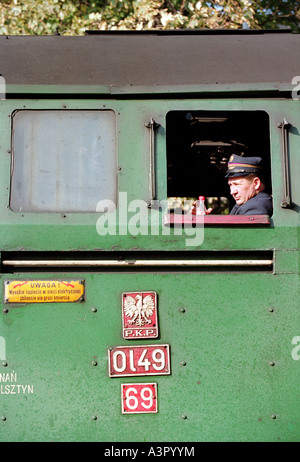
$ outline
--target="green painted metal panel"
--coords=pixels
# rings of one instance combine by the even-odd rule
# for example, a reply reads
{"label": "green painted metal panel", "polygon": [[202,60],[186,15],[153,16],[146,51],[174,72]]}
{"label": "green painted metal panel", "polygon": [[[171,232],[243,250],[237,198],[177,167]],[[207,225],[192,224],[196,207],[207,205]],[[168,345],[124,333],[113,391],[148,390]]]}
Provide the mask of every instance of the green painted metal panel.
{"label": "green painted metal panel", "polygon": [[162,224],[162,213],[155,210],[148,210],[147,220],[149,224],[155,215],[160,224],[158,235],[151,235],[150,224],[145,230],[144,234],[131,235],[120,231],[119,226],[126,226],[128,218],[116,217],[116,232],[102,237],[97,231],[97,222],[100,217],[95,202],[95,213],[41,213],[15,213],[8,209],[10,184],[11,146],[11,116],[14,110],[29,109],[35,110],[42,109],[113,109],[117,115],[118,177],[118,192],[126,195],[126,200],[128,204],[135,200],[150,201],[149,170],[149,130],[144,125],[152,118],[160,124],[156,139],[156,164],[157,198],[160,202],[166,199],[167,170],[166,161],[166,114],[172,110],[242,110],[263,110],[269,114],[270,122],[271,160],[274,204],[274,214],[269,228],[260,230],[259,237],[255,229],[248,228],[232,237],[232,230],[218,227],[207,228],[201,249],[221,248],[236,249],[249,248],[253,249],[274,248],[298,248],[297,238],[292,228],[299,225],[298,205],[294,210],[282,210],[283,183],[280,132],[277,126],[285,117],[291,124],[290,137],[290,163],[292,175],[291,183],[294,203],[299,204],[299,189],[297,183],[299,172],[298,148],[299,138],[299,105],[298,101],[225,99],[221,100],[200,100],[74,100],[11,100],[1,101],[1,133],[0,144],[2,153],[0,175],[0,237],[2,250],[16,250],[20,248],[28,250],[60,250],[129,249],[133,248],[148,249],[166,249],[166,241],[169,249],[186,249],[186,234],[177,235],[172,229],[168,232]]}
{"label": "green painted metal panel", "polygon": [[[171,274],[116,273],[106,274],[80,274],[86,284],[86,297],[83,303],[32,304],[8,306],[9,311],[1,314],[1,335],[6,341],[6,363],[3,359],[0,368],[1,412],[1,441],[147,441],[151,442],[186,441],[299,441],[300,433],[297,398],[300,372],[296,347],[292,342],[299,334],[299,290],[294,292],[299,280],[299,275],[205,273]],[[129,345],[169,343],[171,351],[171,376],[151,377],[158,385],[158,413],[145,415],[121,415],[120,383],[141,383],[149,381],[149,377],[108,378],[107,347],[125,344]],[[130,290],[155,290],[158,294],[159,338],[154,340],[123,340],[121,334],[121,292]],[[70,274],[21,274],[15,279],[55,279],[70,278]]]}
{"label": "green painted metal panel", "polygon": [[[299,102],[260,99],[188,100],[115,100],[1,100],[0,122],[2,129],[0,136],[0,246],[2,252],[14,250],[41,251],[92,250],[101,249],[106,251],[138,249],[170,251],[183,249],[193,256],[193,250],[211,251],[216,257],[219,250],[241,250],[246,253],[252,250],[271,250],[274,254],[274,272],[171,272],[108,272],[22,273],[1,275],[0,296],[4,298],[3,288],[6,279],[26,280],[41,279],[84,279],[86,288],[85,300],[79,303],[3,304],[0,319],[0,391],[1,441],[299,441],[300,429],[298,416],[297,385],[299,381],[299,267],[299,142]],[[185,231],[168,230],[160,225],[157,235],[151,235],[149,226],[145,234],[133,235],[116,226],[116,234],[101,236],[96,231],[99,212],[82,214],[68,213],[14,213],[8,208],[11,155],[11,116],[14,110],[29,109],[113,109],[117,115],[118,175],[118,191],[127,194],[126,201],[149,200],[149,131],[144,125],[152,118],[160,124],[156,140],[157,197],[160,201],[166,199],[166,114],[172,110],[265,110],[270,118],[271,159],[274,212],[270,226],[262,228],[205,227],[202,244],[187,248]],[[135,377],[134,382],[144,383],[150,379],[158,384],[158,414],[122,416],[121,408],[120,384],[133,382],[132,377],[111,379],[108,374],[107,348],[125,344],[169,344],[171,351],[171,376]],[[146,290],[157,291],[160,337],[155,340],[124,340],[121,334],[121,292]],[[298,205],[292,210],[281,209],[283,185],[280,132],[277,126],[285,117],[291,124],[289,142],[293,201]],[[149,224],[154,215],[162,223],[160,210],[148,210]],[[124,228],[130,217],[123,217],[120,223]]]}

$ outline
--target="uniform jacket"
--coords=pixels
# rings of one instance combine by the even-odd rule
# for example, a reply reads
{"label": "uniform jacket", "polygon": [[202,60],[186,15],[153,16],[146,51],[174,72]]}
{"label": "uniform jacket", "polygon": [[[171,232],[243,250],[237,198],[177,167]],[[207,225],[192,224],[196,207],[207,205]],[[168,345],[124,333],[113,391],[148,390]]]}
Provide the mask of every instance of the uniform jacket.
{"label": "uniform jacket", "polygon": [[262,191],[255,196],[244,203],[240,205],[236,204],[231,210],[230,215],[267,215],[272,216],[273,212],[272,197],[266,192]]}

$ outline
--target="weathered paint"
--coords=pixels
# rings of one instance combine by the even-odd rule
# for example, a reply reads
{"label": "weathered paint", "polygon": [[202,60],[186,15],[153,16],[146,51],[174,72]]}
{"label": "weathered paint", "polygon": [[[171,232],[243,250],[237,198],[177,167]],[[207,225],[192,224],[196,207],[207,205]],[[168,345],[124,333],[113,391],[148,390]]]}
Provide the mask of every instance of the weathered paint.
{"label": "weathered paint", "polygon": [[[83,274],[86,284],[86,301],[81,304],[34,304],[10,308],[9,312],[1,315],[1,333],[6,340],[7,367],[0,366],[2,374],[17,372],[17,384],[33,386],[33,394],[1,394],[1,414],[6,416],[1,433],[1,441],[262,441],[299,441],[298,385],[300,377],[299,362],[291,357],[296,345],[291,342],[299,333],[299,284],[298,274],[191,274],[142,274]],[[132,378],[112,378],[108,377],[107,345],[123,345],[120,297],[122,292],[129,289],[133,290],[137,287],[152,287],[159,295],[159,312],[161,335],[160,340],[150,340],[148,344],[165,343],[170,344],[172,373],[168,376],[154,377],[158,387],[158,413],[154,415],[132,415],[130,419],[121,415],[120,383],[133,383]],[[147,378],[137,377],[135,383],[147,382]],[[273,413],[277,419],[270,419]]]}

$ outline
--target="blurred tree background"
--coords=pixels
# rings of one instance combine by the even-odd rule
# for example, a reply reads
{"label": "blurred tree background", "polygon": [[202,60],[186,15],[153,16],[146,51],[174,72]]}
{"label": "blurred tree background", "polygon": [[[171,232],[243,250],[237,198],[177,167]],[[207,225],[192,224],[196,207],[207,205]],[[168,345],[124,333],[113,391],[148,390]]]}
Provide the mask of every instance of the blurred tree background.
{"label": "blurred tree background", "polygon": [[262,0],[257,2],[245,0],[214,1],[182,0],[50,0],[0,0],[0,35],[43,35],[59,33],[63,35],[84,35],[86,30],[119,30],[180,29],[196,29],[211,28],[236,29],[240,28],[259,29],[275,29],[288,27],[297,32],[300,32],[300,2],[291,0],[272,1]]}

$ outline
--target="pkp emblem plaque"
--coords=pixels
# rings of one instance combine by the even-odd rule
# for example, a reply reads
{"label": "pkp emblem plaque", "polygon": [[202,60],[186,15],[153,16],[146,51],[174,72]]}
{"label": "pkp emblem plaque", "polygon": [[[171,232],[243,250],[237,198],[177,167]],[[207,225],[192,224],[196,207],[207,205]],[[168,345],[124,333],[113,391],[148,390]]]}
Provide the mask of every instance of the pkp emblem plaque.
{"label": "pkp emblem plaque", "polygon": [[128,339],[134,339],[157,338],[158,336],[157,296],[156,292],[150,291],[144,292],[124,292],[122,295],[122,328],[123,338]]}

